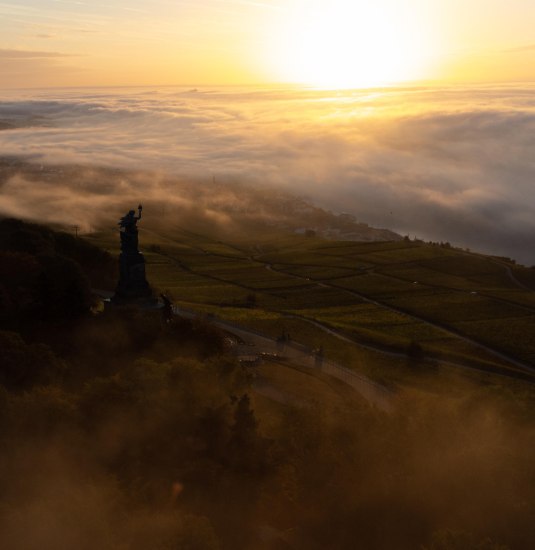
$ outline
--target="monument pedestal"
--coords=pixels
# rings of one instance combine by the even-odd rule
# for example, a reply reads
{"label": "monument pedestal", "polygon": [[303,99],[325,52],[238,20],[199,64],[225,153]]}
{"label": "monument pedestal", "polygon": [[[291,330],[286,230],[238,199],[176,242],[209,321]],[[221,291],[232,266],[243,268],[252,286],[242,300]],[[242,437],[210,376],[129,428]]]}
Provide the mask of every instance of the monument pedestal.
{"label": "monument pedestal", "polygon": [[145,272],[145,261],[143,256],[138,249],[138,236],[137,223],[141,218],[142,207],[141,203],[138,207],[139,214],[136,218],[134,210],[130,210],[126,216],[122,217],[119,223],[120,229],[121,251],[119,258],[120,275],[114,296],[111,301],[115,304],[134,304],[151,307],[158,301],[153,298],[151,289],[146,279]]}
{"label": "monument pedestal", "polygon": [[145,261],[143,255],[137,251],[128,253],[122,252],[119,257],[120,277],[116,289],[113,301],[117,303],[121,303],[143,299],[151,298],[152,292],[145,276]]}

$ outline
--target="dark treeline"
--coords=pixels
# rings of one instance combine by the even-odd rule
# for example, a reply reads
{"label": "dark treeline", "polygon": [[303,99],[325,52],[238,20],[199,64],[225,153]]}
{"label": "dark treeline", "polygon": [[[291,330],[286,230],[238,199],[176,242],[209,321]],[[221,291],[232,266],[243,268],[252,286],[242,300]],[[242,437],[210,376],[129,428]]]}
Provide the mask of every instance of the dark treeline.
{"label": "dark treeline", "polygon": [[275,405],[268,423],[255,404],[250,374],[226,351],[224,335],[206,323],[179,319],[166,324],[156,312],[118,307],[96,314],[90,288],[114,280],[115,263],[108,255],[76,238],[12,220],[0,222],[1,255],[0,272],[1,319],[0,342],[0,548],[16,549],[228,549],[497,550],[532,549],[535,545],[535,432],[533,420],[533,392],[491,385],[458,387],[446,397],[410,391],[400,395],[395,413],[388,415],[373,410],[355,398],[345,406],[311,402],[298,407]]}

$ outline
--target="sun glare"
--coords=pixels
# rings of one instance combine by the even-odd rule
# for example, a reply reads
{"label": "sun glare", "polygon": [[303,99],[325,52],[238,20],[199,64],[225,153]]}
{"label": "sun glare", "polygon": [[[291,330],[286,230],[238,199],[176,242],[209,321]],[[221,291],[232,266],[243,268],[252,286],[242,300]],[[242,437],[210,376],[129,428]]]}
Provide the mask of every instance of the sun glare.
{"label": "sun glare", "polygon": [[426,59],[429,53],[429,45],[424,38],[425,31],[414,17],[414,13],[401,9],[398,2],[379,0],[374,2],[355,0],[334,0],[312,1],[297,0],[281,25],[283,31],[278,33],[272,61],[283,79],[321,87],[336,88],[351,88],[381,85],[422,78]]}

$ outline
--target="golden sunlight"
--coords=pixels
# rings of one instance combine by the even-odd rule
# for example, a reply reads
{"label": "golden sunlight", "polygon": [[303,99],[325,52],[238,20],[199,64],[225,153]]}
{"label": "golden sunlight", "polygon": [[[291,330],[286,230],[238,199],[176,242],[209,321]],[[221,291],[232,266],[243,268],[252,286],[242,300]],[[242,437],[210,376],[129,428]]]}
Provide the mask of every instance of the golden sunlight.
{"label": "golden sunlight", "polygon": [[432,49],[429,29],[416,15],[413,10],[404,9],[392,0],[378,0],[373,3],[356,0],[334,0],[312,1],[296,0],[293,8],[282,23],[282,32],[277,33],[277,43],[273,48],[272,62],[283,79],[326,88],[346,88],[375,86],[422,78]]}

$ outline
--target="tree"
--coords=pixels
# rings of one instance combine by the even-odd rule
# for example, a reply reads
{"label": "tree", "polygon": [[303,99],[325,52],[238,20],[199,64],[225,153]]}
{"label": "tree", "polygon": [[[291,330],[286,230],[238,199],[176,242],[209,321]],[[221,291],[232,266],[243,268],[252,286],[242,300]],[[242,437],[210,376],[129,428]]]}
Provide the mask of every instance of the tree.
{"label": "tree", "polygon": [[422,547],[422,550],[508,550],[508,547],[491,541],[489,538],[479,539],[472,534],[462,531],[457,531],[446,530],[440,531],[433,534],[431,545],[428,547]]}
{"label": "tree", "polygon": [[264,458],[262,454],[260,442],[257,432],[258,424],[248,395],[244,394],[237,402],[234,414],[234,422],[231,427],[231,435],[229,444],[230,462],[237,470],[252,472],[260,470],[264,465]]}
{"label": "tree", "polygon": [[89,281],[78,264],[67,258],[60,256],[47,256],[40,258],[41,270],[39,274],[37,286],[37,296],[41,306],[40,317],[47,320],[52,319],[71,320],[81,316],[88,312],[92,304],[92,297]]}
{"label": "tree", "polygon": [[41,344],[33,344],[27,345],[18,333],[6,331],[0,331],[0,383],[8,389],[13,390],[27,389],[35,385],[46,384],[58,381],[65,369],[64,363],[55,356],[48,346]]}

